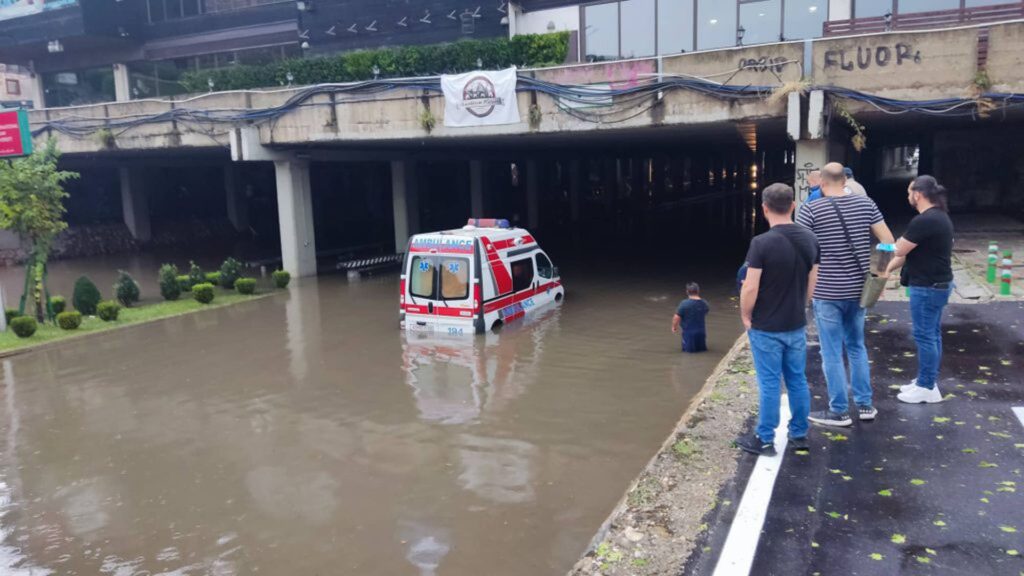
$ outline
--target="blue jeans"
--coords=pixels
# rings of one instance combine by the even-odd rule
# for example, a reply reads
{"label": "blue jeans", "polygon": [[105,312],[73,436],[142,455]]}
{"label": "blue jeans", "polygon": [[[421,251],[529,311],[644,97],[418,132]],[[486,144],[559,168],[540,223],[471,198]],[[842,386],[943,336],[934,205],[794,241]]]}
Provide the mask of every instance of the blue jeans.
{"label": "blue jeans", "polygon": [[913,326],[912,332],[918,351],[918,367],[917,386],[933,390],[937,379],[942,353],[941,319],[943,311],[948,302],[952,288],[939,289],[935,288],[911,286],[909,290],[910,300],[910,308]]}
{"label": "blue jeans", "polygon": [[[849,411],[848,388],[852,387],[855,402],[859,406],[872,407],[872,390],[870,384],[870,367],[865,344],[864,328],[865,322],[865,309],[861,308],[858,300],[845,300],[839,301],[814,299],[813,304],[816,324],[818,328],[823,370],[829,394],[829,409],[842,415]],[[844,348],[850,368],[850,381],[848,386],[846,369],[843,356]]]}
{"label": "blue jeans", "polygon": [[779,424],[781,395],[780,378],[784,378],[789,400],[791,416],[788,426],[790,436],[796,438],[806,437],[808,430],[808,415],[810,408],[810,397],[805,373],[806,363],[806,329],[802,327],[791,332],[766,332],[752,329],[748,331],[759,388],[759,419],[756,432],[761,441],[774,442],[775,430]]}

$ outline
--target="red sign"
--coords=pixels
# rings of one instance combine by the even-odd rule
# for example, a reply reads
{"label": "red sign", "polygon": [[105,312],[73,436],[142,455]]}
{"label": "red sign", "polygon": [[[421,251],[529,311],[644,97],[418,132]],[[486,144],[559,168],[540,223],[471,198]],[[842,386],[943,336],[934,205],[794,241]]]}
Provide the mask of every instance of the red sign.
{"label": "red sign", "polygon": [[32,154],[32,141],[29,127],[27,110],[17,109],[6,111],[0,111],[0,158],[6,158],[24,156]]}

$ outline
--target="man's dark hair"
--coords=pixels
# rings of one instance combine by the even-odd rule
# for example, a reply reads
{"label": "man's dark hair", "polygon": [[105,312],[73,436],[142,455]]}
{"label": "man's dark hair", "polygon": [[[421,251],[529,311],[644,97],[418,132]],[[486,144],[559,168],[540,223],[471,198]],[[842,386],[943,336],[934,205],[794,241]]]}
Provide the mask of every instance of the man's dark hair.
{"label": "man's dark hair", "polygon": [[700,289],[699,285],[695,282],[689,282],[686,287],[687,294],[695,295],[700,293]]}
{"label": "man's dark hair", "polygon": [[788,214],[794,203],[794,191],[789,185],[782,183],[776,183],[765,188],[762,194],[762,202],[765,207],[773,213],[779,215],[784,215]]}

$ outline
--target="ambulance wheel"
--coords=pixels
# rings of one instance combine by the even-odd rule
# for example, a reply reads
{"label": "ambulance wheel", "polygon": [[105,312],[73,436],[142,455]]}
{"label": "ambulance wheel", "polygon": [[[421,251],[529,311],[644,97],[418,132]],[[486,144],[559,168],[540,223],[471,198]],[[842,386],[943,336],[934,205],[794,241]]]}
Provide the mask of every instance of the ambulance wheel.
{"label": "ambulance wheel", "polygon": [[557,302],[561,302],[563,298],[563,294],[561,293],[557,293],[554,299],[556,303]]}
{"label": "ambulance wheel", "polygon": [[491,330],[496,333],[500,332],[501,329],[504,325],[502,320],[496,320],[492,325]]}

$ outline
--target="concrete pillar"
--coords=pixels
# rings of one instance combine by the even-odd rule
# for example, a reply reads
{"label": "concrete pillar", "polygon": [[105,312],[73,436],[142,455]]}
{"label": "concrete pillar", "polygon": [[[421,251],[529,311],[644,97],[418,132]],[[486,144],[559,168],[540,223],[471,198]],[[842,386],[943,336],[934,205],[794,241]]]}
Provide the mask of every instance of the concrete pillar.
{"label": "concrete pillar", "polygon": [[309,168],[309,162],[304,160],[277,160],[275,166],[278,208],[283,267],[287,271],[294,277],[315,276],[317,271],[313,213]]}
{"label": "concrete pillar", "polygon": [[540,163],[535,160],[529,160],[526,164],[527,171],[526,176],[526,195],[527,217],[527,228],[532,231],[540,226],[539,203]]}
{"label": "concrete pillar", "polygon": [[805,201],[809,193],[809,186],[807,182],[807,176],[811,171],[819,169],[828,162],[828,140],[800,140],[796,142],[796,165],[795,184],[796,198],[798,206]]}
{"label": "concrete pillar", "polygon": [[479,160],[471,160],[469,164],[470,168],[470,195],[471,217],[476,218],[483,218],[487,217],[484,211],[484,169],[483,162]]}
{"label": "concrete pillar", "polygon": [[395,253],[403,252],[406,248],[410,237],[420,231],[418,182],[415,161],[391,161],[391,178],[394,220]]}
{"label": "concrete pillar", "polygon": [[224,183],[228,218],[234,229],[240,233],[249,229],[249,201],[242,185],[239,166],[235,164],[228,164],[224,170]]}
{"label": "concrete pillar", "polygon": [[127,65],[121,63],[113,64],[115,96],[116,102],[122,102],[131,100],[131,90],[130,79]]}
{"label": "concrete pillar", "polygon": [[569,167],[569,181],[570,221],[574,224],[578,223],[580,219],[580,200],[582,185],[582,168],[580,160],[571,160],[568,165]]}
{"label": "concrete pillar", "polygon": [[151,226],[147,194],[145,188],[145,181],[141,169],[135,168],[120,167],[119,171],[124,221],[134,239],[144,242],[149,241],[151,237]]}

